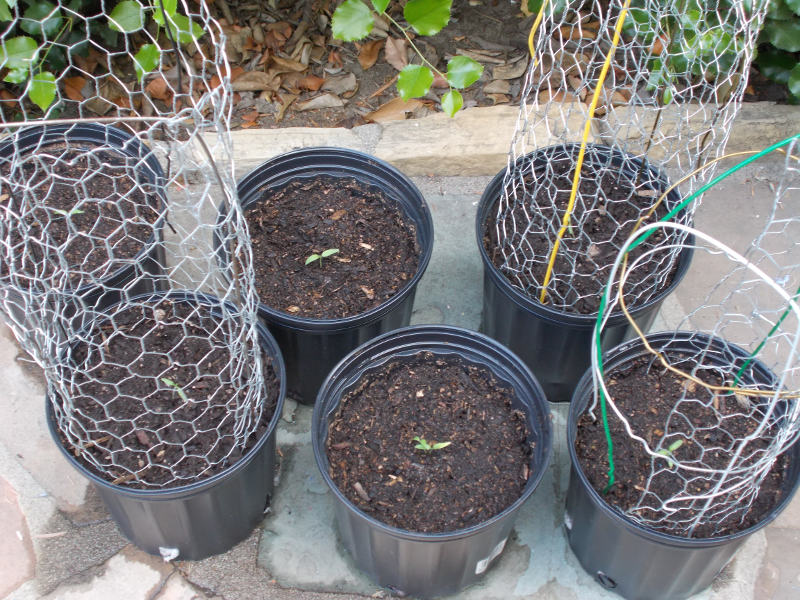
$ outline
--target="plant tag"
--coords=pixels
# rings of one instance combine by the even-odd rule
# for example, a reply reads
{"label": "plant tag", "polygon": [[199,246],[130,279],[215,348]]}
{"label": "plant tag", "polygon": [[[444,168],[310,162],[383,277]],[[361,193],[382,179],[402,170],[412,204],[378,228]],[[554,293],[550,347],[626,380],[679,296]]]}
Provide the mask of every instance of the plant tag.
{"label": "plant tag", "polygon": [[565,527],[569,532],[572,528],[573,522],[571,515],[567,512],[565,512],[564,517],[564,523]]}
{"label": "plant tag", "polygon": [[501,542],[497,544],[488,557],[477,562],[475,572],[476,575],[479,575],[485,572],[492,560],[496,558],[503,550],[507,540],[505,537]]}

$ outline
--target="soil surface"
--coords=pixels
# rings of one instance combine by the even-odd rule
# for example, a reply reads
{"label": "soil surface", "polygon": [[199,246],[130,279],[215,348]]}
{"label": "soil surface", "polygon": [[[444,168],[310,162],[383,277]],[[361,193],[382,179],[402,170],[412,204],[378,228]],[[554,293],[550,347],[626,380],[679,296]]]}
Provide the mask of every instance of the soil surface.
{"label": "soil surface", "polygon": [[[263,435],[275,410],[280,387],[269,357],[264,358],[266,395],[258,427],[248,439],[244,450],[234,446],[235,407],[239,393],[233,375],[234,365],[224,331],[232,326],[212,316],[207,307],[163,300],[156,306],[131,306],[95,326],[87,338],[94,342],[78,344],[73,351],[75,427],[95,443],[89,449],[100,465],[109,465],[105,473],[83,460],[84,466],[107,480],[133,488],[175,487],[217,474],[238,461]],[[62,434],[62,443],[70,447]]]}
{"label": "soil surface", "polygon": [[[758,424],[757,400],[752,399],[749,408],[743,395],[718,395],[715,402],[713,393],[668,371],[659,364],[650,366],[650,357],[641,357],[607,375],[607,387],[617,406],[627,416],[634,432],[644,438],[653,449],[663,450],[664,458],[652,459],[639,442],[630,439],[621,421],[609,410],[609,422],[614,450],[615,484],[604,497],[607,502],[626,513],[640,507],[640,515],[656,530],[686,538],[686,527],[698,513],[703,504],[675,503],[676,512],[669,516],[664,510],[655,510],[663,501],[678,495],[682,497],[708,493],[719,479],[683,469],[680,473],[669,460],[671,456],[694,467],[723,470],[728,466],[739,440],[754,432]],[[759,522],[779,501],[788,463],[785,453],[780,457],[765,479],[751,507],[745,513],[747,499],[734,492],[727,500],[713,507],[691,537],[700,538],[722,536],[746,529]],[[575,447],[579,462],[594,489],[602,494],[608,482],[608,460],[604,429],[597,409],[598,418],[594,422],[588,413],[579,418]],[[696,376],[710,385],[723,385],[722,378],[712,369],[699,369]],[[751,442],[748,446],[750,461],[767,447],[770,431],[764,437]],[[685,371],[691,367],[685,364],[678,367]],[[669,360],[673,365],[677,356],[673,355]],[[723,504],[733,510],[724,511]]]}
{"label": "soil surface", "polygon": [[[620,174],[618,167],[592,167],[589,154],[581,172],[578,196],[572,215],[570,228],[564,234],[557,254],[548,288],[547,303],[558,309],[577,314],[597,314],[603,290],[618,252],[633,230],[639,217],[647,213],[661,195],[650,188],[659,186],[655,181],[646,178],[634,191],[631,177]],[[573,159],[562,154],[547,161],[543,167],[537,166],[537,178],[547,178],[547,186],[533,180],[530,170],[516,181],[518,199],[509,193],[513,205],[498,218],[496,205],[490,210],[484,226],[484,246],[491,261],[513,286],[524,291],[537,301],[546,272],[551,249],[567,208],[574,177]],[[672,282],[677,263],[666,274],[663,263],[667,252],[658,252],[629,274],[625,288],[629,308],[637,306]],[[645,252],[662,244],[665,239],[664,231],[658,230],[629,254],[629,265]],[[672,208],[662,203],[645,223],[656,221]],[[501,223],[505,238],[500,241],[495,223]],[[522,237],[530,222],[530,231]]]}
{"label": "soil surface", "polygon": [[160,201],[152,185],[135,171],[135,160],[113,151],[82,143],[45,145],[19,163],[12,173],[7,164],[0,168],[4,180],[0,190],[4,212],[0,230],[11,246],[0,267],[0,275],[19,274],[13,284],[29,287],[37,280],[41,281],[53,278],[53,286],[60,285],[61,266],[54,256],[54,248],[63,249],[59,254],[67,262],[70,287],[74,289],[95,279],[109,276],[140,252],[148,240],[154,236],[154,225],[160,214]]}
{"label": "soil surface", "polygon": [[[501,512],[520,497],[530,475],[531,446],[524,414],[512,406],[514,391],[499,382],[486,367],[464,362],[461,358],[423,352],[410,357],[394,360],[364,375],[357,386],[344,396],[339,410],[330,425],[326,447],[330,475],[337,486],[355,506],[375,518],[391,526],[410,531],[432,533],[458,530],[478,524]],[[416,436],[430,444],[450,442],[446,447],[428,450],[416,449]]]}
{"label": "soil surface", "polygon": [[[293,181],[282,188],[261,190],[259,198],[245,213],[252,242],[257,289],[262,303],[276,310],[307,318],[326,319],[348,317],[368,311],[389,299],[407,285],[417,271],[420,253],[415,226],[380,190],[353,179],[319,176],[314,178]],[[338,250],[336,254],[305,264],[308,257],[333,249]]]}

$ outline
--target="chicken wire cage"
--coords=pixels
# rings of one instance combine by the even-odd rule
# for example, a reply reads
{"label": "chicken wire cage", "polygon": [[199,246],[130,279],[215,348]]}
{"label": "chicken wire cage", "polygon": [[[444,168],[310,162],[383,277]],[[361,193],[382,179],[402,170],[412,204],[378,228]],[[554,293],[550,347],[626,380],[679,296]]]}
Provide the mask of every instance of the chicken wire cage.
{"label": "chicken wire cage", "polygon": [[608,303],[602,310],[594,333],[598,340],[612,310],[627,310],[624,289],[630,274],[647,266],[643,254],[634,259],[627,251],[650,232],[665,227],[689,234],[681,244],[691,244],[705,274],[706,289],[681,300],[685,314],[672,331],[643,335],[602,357],[597,343],[593,349],[594,400],[582,418],[584,426],[601,438],[605,429],[614,441],[604,445],[609,455],[595,457],[606,473],[591,483],[632,520],[651,529],[684,537],[708,537],[724,535],[752,526],[779,503],[784,503],[797,486],[796,451],[788,452],[800,435],[800,306],[796,303],[800,293],[800,220],[796,209],[800,196],[800,160],[796,135],[788,149],[783,176],[774,190],[774,201],[767,211],[764,227],[747,248],[738,251],[706,233],[678,223],[662,222],[646,225],[628,239],[615,263],[614,275],[618,287],[607,286]]}
{"label": "chicken wire cage", "polygon": [[[758,32],[765,16],[766,2],[729,1],[709,3],[694,0],[539,0],[528,5],[537,12],[529,40],[533,57],[524,80],[519,113],[491,235],[499,251],[496,265],[516,288],[557,310],[591,315],[597,308],[596,298],[610,272],[610,259],[617,255],[622,242],[640,221],[661,219],[676,204],[669,196],[689,193],[712,174],[716,159],[721,158],[744,92]],[[677,265],[678,252],[649,254],[652,268],[642,283],[629,288],[631,306],[641,306],[667,285]],[[691,209],[673,217],[686,225],[691,221]],[[663,230],[657,234],[682,237],[684,232]]]}
{"label": "chicken wire cage", "polygon": [[[223,31],[204,2],[170,0],[105,2],[88,0],[54,2],[0,2],[0,114],[0,292],[3,317],[23,347],[45,371],[50,403],[62,443],[94,472],[117,484],[141,487],[172,487],[213,473],[244,449],[261,424],[271,371],[259,348],[252,260],[246,224],[236,200],[229,129],[232,98]],[[220,265],[214,249],[214,237],[232,259]]]}

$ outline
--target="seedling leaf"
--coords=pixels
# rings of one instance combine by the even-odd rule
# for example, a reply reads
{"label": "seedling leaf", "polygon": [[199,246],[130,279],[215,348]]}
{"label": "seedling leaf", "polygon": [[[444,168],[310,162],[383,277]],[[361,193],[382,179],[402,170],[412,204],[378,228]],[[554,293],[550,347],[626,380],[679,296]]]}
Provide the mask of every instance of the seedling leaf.
{"label": "seedling leaf", "polygon": [[322,257],[318,254],[313,254],[306,258],[305,265],[307,265],[315,261],[320,259]]}
{"label": "seedling leaf", "polygon": [[189,399],[183,389],[174,381],[166,377],[162,377],[161,380],[164,384],[175,389],[175,390],[184,402],[189,402]]}
{"label": "seedling leaf", "polygon": [[326,258],[339,252],[339,248],[332,248],[323,251],[320,256],[320,258]]}

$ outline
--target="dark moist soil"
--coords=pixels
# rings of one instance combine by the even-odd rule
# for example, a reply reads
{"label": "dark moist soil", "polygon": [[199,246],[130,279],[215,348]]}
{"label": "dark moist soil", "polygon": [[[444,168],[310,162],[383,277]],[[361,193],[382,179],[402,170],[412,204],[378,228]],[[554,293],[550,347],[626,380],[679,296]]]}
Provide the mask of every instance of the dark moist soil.
{"label": "dark moist soil", "polygon": [[[701,466],[713,469],[725,469],[736,446],[734,441],[752,433],[757,427],[756,418],[744,416],[745,411],[734,396],[718,396],[719,413],[714,411],[712,394],[694,382],[689,382],[658,365],[650,366],[650,357],[640,357],[631,363],[607,375],[607,387],[617,406],[628,418],[633,430],[646,439],[651,448],[668,448],[680,439],[685,441],[671,453],[680,461],[700,460],[701,452],[705,448]],[[668,461],[657,459],[653,463],[641,444],[630,439],[621,421],[609,409],[608,416],[614,450],[615,484],[603,498],[625,513],[642,501],[648,477],[657,470],[648,490],[663,500],[677,495],[707,494],[717,480],[699,478],[689,483],[668,466]],[[783,453],[766,478],[752,506],[743,516],[741,511],[720,520],[716,516],[699,525],[692,538],[704,538],[728,535],[755,525],[778,503],[788,466],[788,457]],[[608,458],[604,430],[598,409],[596,422],[587,412],[579,418],[575,446],[581,467],[594,489],[602,494],[608,482]],[[698,511],[684,503],[670,518],[662,511],[646,510],[641,513],[643,518],[661,520],[650,528],[682,537],[687,536],[677,521],[687,524]],[[705,369],[697,370],[697,376],[708,384],[723,385],[718,373]],[[693,438],[688,420],[669,414],[685,394],[686,398],[677,409],[699,430]],[[768,439],[758,439],[747,446],[752,453],[768,446]],[[651,494],[641,503],[657,507],[661,502]],[[668,422],[668,433],[663,443],[659,446]]]}
{"label": "dark moist soil", "polygon": [[[558,309],[577,314],[596,314],[604,287],[619,249],[631,233],[639,217],[656,202],[661,193],[640,195],[632,192],[629,178],[613,168],[604,168],[598,181],[597,168],[585,163],[581,175],[578,198],[572,216],[573,227],[582,231],[584,235],[565,233],[558,251],[548,289],[549,304],[556,297]],[[506,231],[514,231],[512,220],[523,227],[532,220],[534,224],[527,236],[525,254],[529,258],[533,252],[536,262],[528,262],[522,267],[511,254],[506,266],[500,246],[497,229],[497,204],[490,210],[484,225],[484,246],[493,265],[517,288],[536,291],[534,299],[538,302],[541,284],[544,280],[551,246],[561,225],[568,203],[574,175],[573,160],[565,157],[547,161],[547,173],[536,173],[550,178],[549,185],[539,185],[535,199],[530,194],[534,186],[530,174],[524,177],[524,198],[516,202],[514,210],[505,217]],[[660,290],[671,284],[677,267],[675,263],[670,273],[656,281],[651,269],[641,266],[629,274],[625,287],[629,308],[638,305],[633,299],[646,289],[653,295],[653,286]],[[629,253],[629,265],[643,253],[663,243],[665,239],[664,231],[657,230],[645,242]],[[643,224],[656,221],[670,210],[663,201],[652,217]],[[652,255],[647,264],[660,263],[667,256],[665,252]],[[517,247],[522,237],[509,236],[507,243]],[[511,267],[519,274],[520,282],[507,267]],[[525,215],[526,209],[532,213],[532,217]]]}
{"label": "dark moist soil", "polygon": [[[155,194],[145,194],[143,190],[154,187],[142,177],[137,185],[136,161],[116,152],[87,144],[70,142],[69,147],[63,143],[49,144],[38,149],[35,157],[27,156],[12,173],[7,165],[2,168],[1,175],[8,180],[1,185],[0,196],[9,195],[3,202],[7,210],[0,227],[13,248],[8,254],[12,259],[11,264],[0,263],[0,275],[15,273],[24,275],[15,280],[15,284],[30,286],[33,282],[32,277],[41,281],[58,276],[61,270],[53,249],[61,248],[68,267],[69,284],[74,290],[94,278],[106,277],[123,266],[123,262],[136,256],[155,232],[153,225],[159,217],[160,201]],[[28,200],[23,200],[23,189],[29,190]],[[36,206],[28,205],[32,196]],[[15,215],[23,215],[22,222]]]}
{"label": "dark moist soil", "polygon": [[[307,318],[326,319],[348,317],[365,312],[386,301],[407,285],[417,271],[420,251],[413,223],[379,190],[353,179],[320,176],[293,181],[279,189],[263,189],[259,198],[245,213],[252,242],[257,289],[262,303],[276,310]],[[306,265],[305,261],[311,254],[319,254],[328,249],[339,249],[338,253]]]}
{"label": "dark moist soil", "polygon": [[[89,449],[99,463],[110,465],[106,475],[87,462],[83,466],[105,479],[136,488],[173,487],[213,476],[240,460],[265,433],[274,412],[280,387],[269,357],[264,358],[264,372],[267,394],[259,425],[247,441],[244,451],[238,448],[225,458],[233,446],[234,414],[237,393],[232,384],[231,357],[221,333],[225,326],[204,307],[194,307],[186,303],[163,300],[156,306],[134,306],[119,312],[93,329],[89,336],[93,345],[79,344],[73,354],[76,393],[73,398],[76,424],[96,443]],[[163,377],[180,386],[188,401],[183,399],[175,387],[165,382]],[[124,479],[129,472],[136,472],[139,477]],[[70,447],[62,434],[62,443]]]}
{"label": "dark moist soil", "polygon": [[[503,511],[520,497],[531,474],[529,469],[532,444],[529,440],[524,413],[512,407],[513,390],[500,383],[487,368],[465,362],[461,358],[423,352],[410,357],[394,360],[364,375],[356,388],[347,393],[330,425],[326,447],[330,475],[337,486],[355,506],[371,516],[391,526],[410,531],[427,533],[454,531],[478,524]],[[450,441],[451,445],[435,450],[415,449],[415,435],[430,443]]]}

